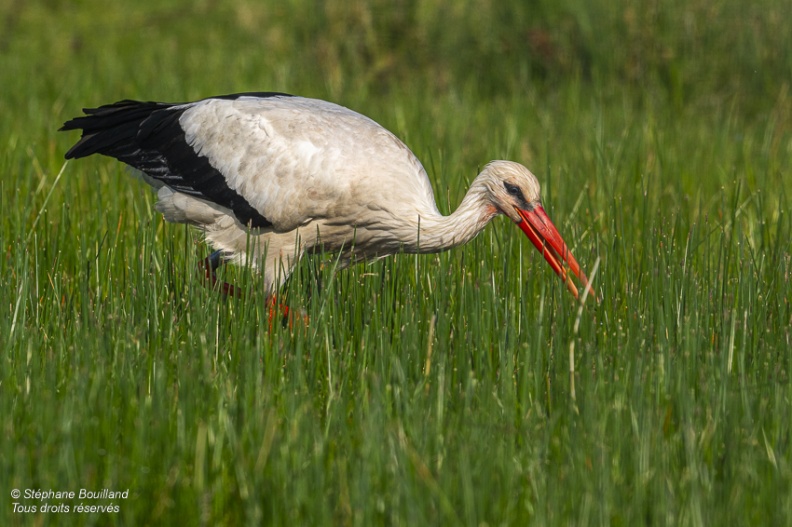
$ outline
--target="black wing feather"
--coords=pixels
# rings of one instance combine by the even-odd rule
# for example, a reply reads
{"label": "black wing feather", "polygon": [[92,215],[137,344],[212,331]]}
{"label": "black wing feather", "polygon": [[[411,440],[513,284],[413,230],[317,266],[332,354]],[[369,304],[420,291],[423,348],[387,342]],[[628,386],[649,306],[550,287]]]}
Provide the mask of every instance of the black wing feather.
{"label": "black wing feather", "polygon": [[[112,104],[83,110],[86,115],[66,122],[60,130],[82,130],[82,137],[66,154],[66,159],[81,158],[97,153],[115,158],[143,172],[177,191],[208,200],[231,210],[240,222],[254,228],[268,227],[273,224],[249,204],[246,199],[229,186],[223,174],[211,165],[206,157],[199,155],[186,140],[184,131],[179,122],[181,116],[191,105],[125,100]],[[251,92],[214,97],[218,99],[233,99],[244,96],[267,97],[289,95],[275,92]]]}

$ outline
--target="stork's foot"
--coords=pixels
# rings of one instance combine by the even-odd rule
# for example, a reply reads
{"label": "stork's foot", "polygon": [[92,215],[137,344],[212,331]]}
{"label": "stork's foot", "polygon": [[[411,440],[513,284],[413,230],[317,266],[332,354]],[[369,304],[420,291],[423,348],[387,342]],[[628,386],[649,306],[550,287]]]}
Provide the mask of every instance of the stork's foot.
{"label": "stork's foot", "polygon": [[300,326],[307,327],[309,322],[309,317],[300,310],[292,309],[286,305],[278,302],[274,295],[270,295],[267,299],[269,307],[269,328],[272,329],[274,320],[279,320],[283,328],[294,329],[295,326]]}
{"label": "stork's foot", "polygon": [[[268,295],[267,298],[269,329],[272,329],[274,320],[280,322],[282,327],[292,329],[296,326],[302,325],[304,327],[308,325],[309,317],[299,310],[291,309],[286,305],[278,302],[274,295]],[[219,281],[216,275],[216,270],[227,262],[222,257],[222,251],[215,251],[204,259],[200,261],[199,266],[203,273],[204,283],[207,287],[216,288]],[[243,294],[240,288],[226,282],[222,282],[219,287],[223,296],[229,296],[242,297]]]}
{"label": "stork's foot", "polygon": [[[221,251],[215,251],[199,263],[199,266],[204,273],[204,284],[208,287],[213,288],[217,287],[218,279],[216,275],[216,271],[221,265],[225,264]],[[224,296],[232,296],[241,297],[242,293],[239,288],[226,282],[221,282],[220,289]]]}

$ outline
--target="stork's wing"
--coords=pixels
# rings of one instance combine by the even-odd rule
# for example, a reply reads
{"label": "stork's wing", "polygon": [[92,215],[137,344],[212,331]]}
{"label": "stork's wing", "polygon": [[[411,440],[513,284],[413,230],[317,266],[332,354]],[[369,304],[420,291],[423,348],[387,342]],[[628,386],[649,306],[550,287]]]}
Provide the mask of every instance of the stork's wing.
{"label": "stork's wing", "polygon": [[[152,178],[165,184],[177,191],[211,201],[232,211],[240,222],[255,227],[269,227],[271,222],[251,206],[247,200],[227,184],[226,176],[212,166],[207,158],[198,154],[187,141],[179,119],[197,103],[175,104],[126,100],[94,109],[84,109],[86,115],[66,122],[60,130],[83,129],[82,138],[66,154],[67,159],[84,157],[96,153],[116,158],[145,173]],[[260,93],[247,95],[260,97],[285,96],[284,94]],[[235,98],[241,95],[222,98]]]}
{"label": "stork's wing", "polygon": [[78,158],[98,153],[119,159],[173,189],[217,204],[231,211],[241,223],[255,228],[270,227],[279,231],[288,231],[319,217],[355,216],[354,207],[366,207],[372,201],[372,193],[390,194],[398,187],[410,187],[416,197],[434,209],[432,190],[422,165],[400,140],[372,120],[348,109],[328,102],[276,93],[248,93],[211,98],[184,104],[126,101],[84,111],[87,115],[64,123],[63,130],[83,129],[83,138],[66,154],[66,158]]}

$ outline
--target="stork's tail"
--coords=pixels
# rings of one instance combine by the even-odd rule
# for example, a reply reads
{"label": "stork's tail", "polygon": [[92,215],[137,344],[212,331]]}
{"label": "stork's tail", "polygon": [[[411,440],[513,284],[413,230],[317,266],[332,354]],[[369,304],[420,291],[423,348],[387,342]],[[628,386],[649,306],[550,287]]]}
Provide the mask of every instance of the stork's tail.
{"label": "stork's tail", "polygon": [[144,123],[154,112],[174,106],[168,103],[144,102],[129,100],[124,100],[115,103],[94,108],[87,108],[83,109],[85,116],[77,117],[64,123],[59,131],[82,130],[82,137],[65,155],[66,159],[81,158],[97,153],[114,157],[123,161],[131,155],[139,151],[136,139]]}

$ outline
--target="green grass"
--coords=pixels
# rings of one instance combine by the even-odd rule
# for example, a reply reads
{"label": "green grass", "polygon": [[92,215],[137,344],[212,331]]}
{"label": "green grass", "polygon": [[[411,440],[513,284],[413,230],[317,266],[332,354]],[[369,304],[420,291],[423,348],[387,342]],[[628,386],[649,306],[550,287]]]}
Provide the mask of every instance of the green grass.
{"label": "green grass", "polygon": [[[783,2],[578,2],[345,2],[137,2],[125,6],[90,0],[77,7],[58,1],[2,2],[0,126],[0,521],[4,525],[318,525],[789,525],[792,521],[792,255],[792,80],[790,6]],[[200,284],[196,263],[211,250],[187,227],[165,223],[153,210],[154,195],[107,157],[63,163],[63,154],[77,137],[55,131],[82,108],[125,98],[177,100],[248,90],[277,90],[334,100],[369,115],[402,137],[426,165],[442,212],[455,208],[478,169],[491,159],[514,159],[531,167],[543,183],[545,207],[585,269],[592,272],[602,302],[579,307],[517,229],[501,218],[469,245],[440,255],[396,257],[336,272],[334,255],[306,259],[281,294],[284,302],[310,316],[308,327],[271,327],[259,277],[243,268],[223,270],[226,278],[251,290],[243,300],[226,300]],[[129,489],[128,499],[91,501],[93,505],[119,505],[118,513],[13,513],[13,504],[77,506],[81,500],[12,500],[11,489]]]}

